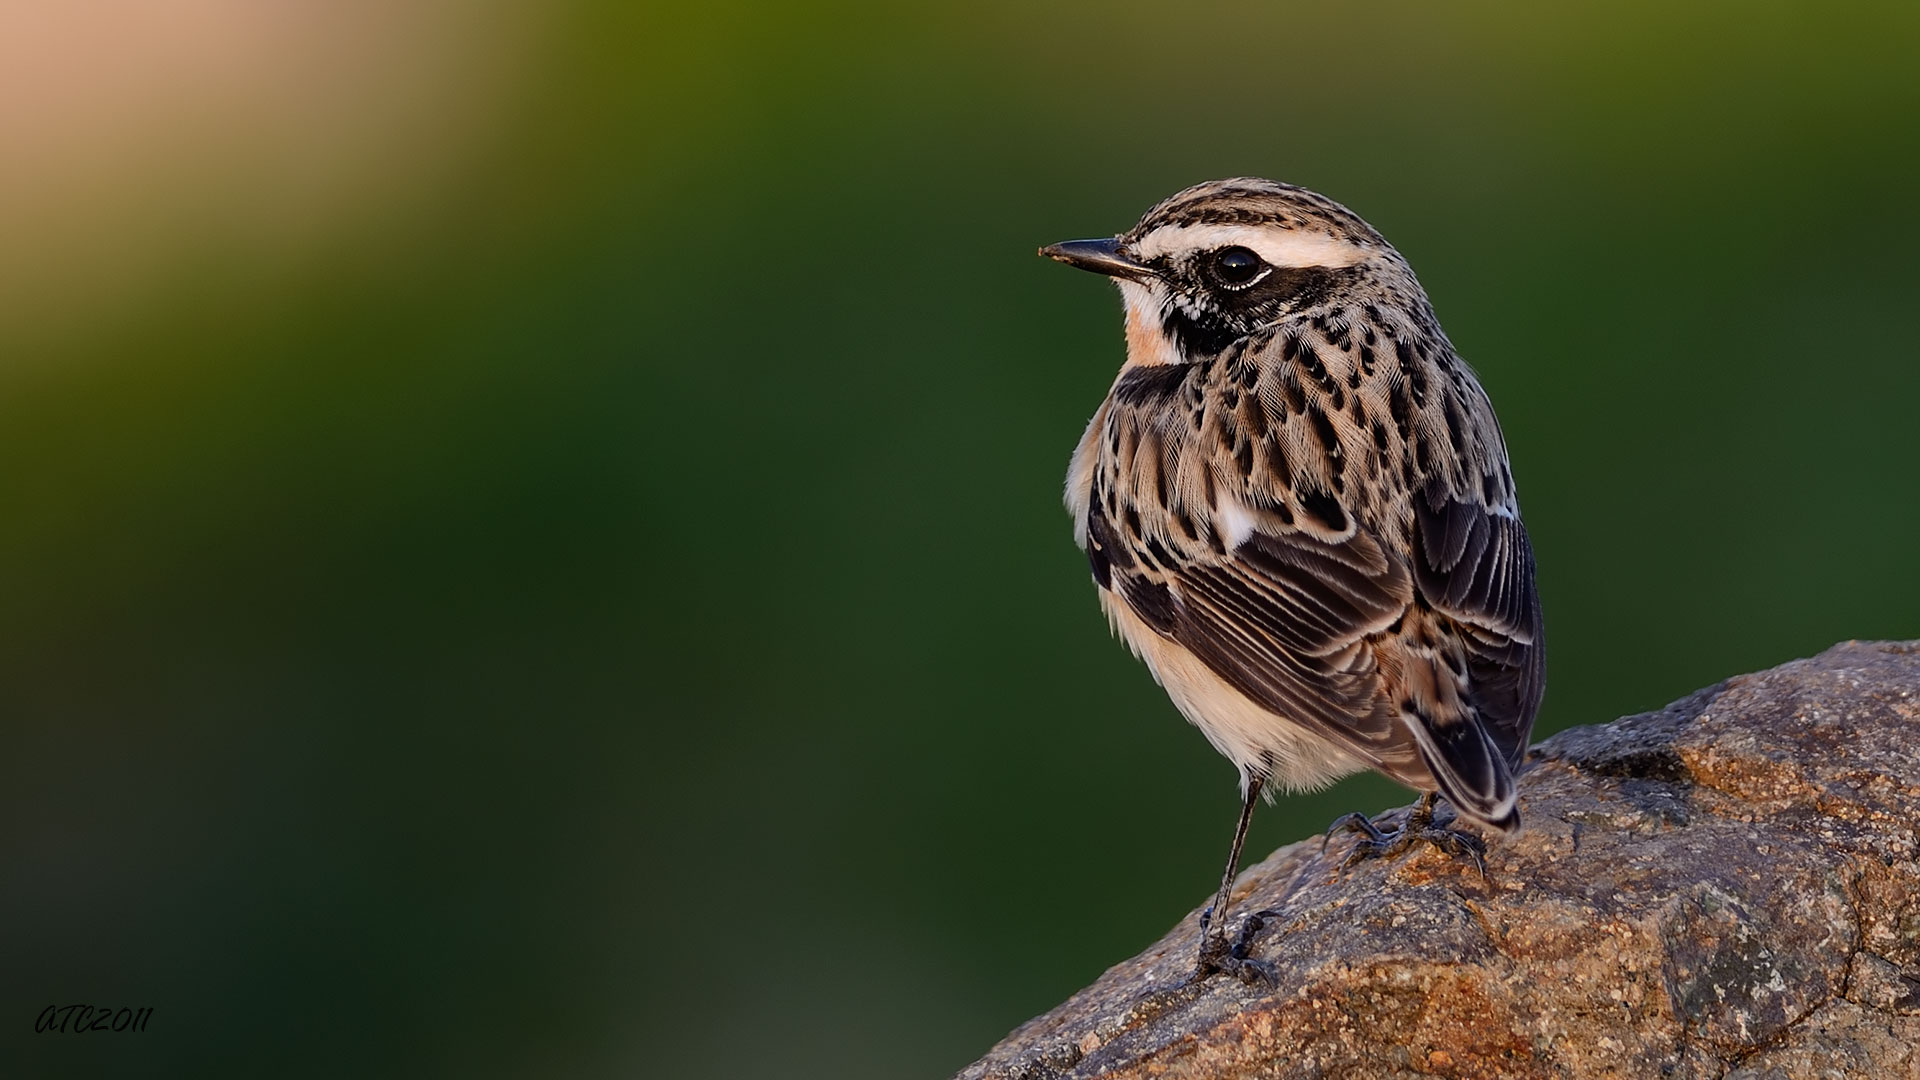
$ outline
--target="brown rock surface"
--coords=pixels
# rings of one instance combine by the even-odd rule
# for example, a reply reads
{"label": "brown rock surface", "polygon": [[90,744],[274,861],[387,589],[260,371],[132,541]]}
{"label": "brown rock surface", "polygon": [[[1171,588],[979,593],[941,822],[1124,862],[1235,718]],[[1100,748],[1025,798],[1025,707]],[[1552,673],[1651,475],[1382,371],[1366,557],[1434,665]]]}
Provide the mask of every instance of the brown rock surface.
{"label": "brown rock surface", "polygon": [[1484,879],[1468,862],[1426,847],[1340,869],[1350,841],[1293,843],[1240,876],[1234,914],[1274,908],[1250,954],[1278,969],[1278,986],[1258,988],[1221,976],[1190,984],[1198,913],[1049,1013],[1026,1023],[959,1076],[965,1080],[1061,1080],[1084,1077],[1332,1078],[1511,1077],[1778,1080],[1837,1077],[1920,1078],[1920,643],[1853,643],[1759,674],[1736,677],[1656,712],[1562,733],[1535,747],[1520,786],[1526,829],[1489,845]]}

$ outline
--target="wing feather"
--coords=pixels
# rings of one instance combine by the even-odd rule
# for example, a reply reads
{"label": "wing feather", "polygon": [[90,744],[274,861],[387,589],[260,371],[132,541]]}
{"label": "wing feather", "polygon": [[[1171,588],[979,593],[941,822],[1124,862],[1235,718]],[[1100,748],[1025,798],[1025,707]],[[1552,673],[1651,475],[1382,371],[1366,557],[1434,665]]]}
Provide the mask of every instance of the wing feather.
{"label": "wing feather", "polygon": [[1510,765],[1518,767],[1545,689],[1542,617],[1535,585],[1534,560],[1526,530],[1517,516],[1487,507],[1473,497],[1461,497],[1440,483],[1430,483],[1415,499],[1413,575],[1417,590],[1435,610],[1461,625],[1471,703],[1480,726]]}
{"label": "wing feather", "polygon": [[[1404,739],[1375,663],[1357,647],[1392,623],[1411,601],[1411,580],[1403,562],[1386,557],[1376,537],[1358,529],[1346,539],[1332,542],[1308,534],[1256,531],[1228,551],[1200,544],[1172,545],[1172,564],[1150,569],[1143,562],[1111,571],[1129,605],[1154,629],[1185,647],[1231,686],[1267,710],[1305,726],[1369,762],[1379,764],[1405,756]],[[1114,532],[1109,522],[1091,523],[1094,536]],[[1105,517],[1097,505],[1090,514]]]}

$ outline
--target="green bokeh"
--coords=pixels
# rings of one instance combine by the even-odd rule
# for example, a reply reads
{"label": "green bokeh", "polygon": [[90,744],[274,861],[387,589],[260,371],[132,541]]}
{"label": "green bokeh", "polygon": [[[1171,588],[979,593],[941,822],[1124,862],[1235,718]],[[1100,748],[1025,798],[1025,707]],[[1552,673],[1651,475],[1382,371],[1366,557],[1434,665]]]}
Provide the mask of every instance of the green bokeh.
{"label": "green bokeh", "polygon": [[[1119,362],[1118,302],[1109,288],[1032,257],[1038,243],[1121,230],[1160,196],[1206,177],[1254,173],[1314,186],[1364,214],[1407,254],[1501,412],[1538,555],[1552,651],[1542,733],[1652,707],[1719,678],[1814,652],[1839,639],[1919,636],[1920,349],[1910,325],[1920,287],[1920,24],[1911,5],[1650,4],[1341,6],[1107,3],[667,7],[576,4],[545,28],[479,156],[408,217],[278,273],[183,243],[175,282],[54,337],[0,384],[0,673],[8,750],[0,767],[0,1055],[35,1075],[939,1077],[1150,940],[1209,893],[1236,809],[1232,775],[1106,631],[1059,499],[1066,456]],[[1405,794],[1365,777],[1262,813],[1249,846],[1257,853]],[[39,1009],[75,1000],[156,1006],[140,1040],[30,1036]]]}

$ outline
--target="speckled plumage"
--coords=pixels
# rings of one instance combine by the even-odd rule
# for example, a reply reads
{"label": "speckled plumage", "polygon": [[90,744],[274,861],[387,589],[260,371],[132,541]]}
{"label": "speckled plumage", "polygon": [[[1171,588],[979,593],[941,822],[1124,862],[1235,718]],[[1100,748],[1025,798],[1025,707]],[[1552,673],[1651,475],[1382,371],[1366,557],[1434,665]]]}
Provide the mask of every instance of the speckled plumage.
{"label": "speckled plumage", "polygon": [[[1507,830],[1518,825],[1513,782],[1544,690],[1542,628],[1531,549],[1520,515],[1504,443],[1488,397],[1447,339],[1409,265],[1375,230],[1342,206],[1298,187],[1245,177],[1199,185],[1163,201],[1122,237],[1047,248],[1046,254],[1117,278],[1126,303],[1128,359],[1073,455],[1066,496],[1106,612],[1183,711],[1239,769],[1246,788],[1312,788],[1369,767],[1422,792],[1438,792],[1469,818]],[[1258,256],[1259,277],[1240,285],[1248,257]]]}

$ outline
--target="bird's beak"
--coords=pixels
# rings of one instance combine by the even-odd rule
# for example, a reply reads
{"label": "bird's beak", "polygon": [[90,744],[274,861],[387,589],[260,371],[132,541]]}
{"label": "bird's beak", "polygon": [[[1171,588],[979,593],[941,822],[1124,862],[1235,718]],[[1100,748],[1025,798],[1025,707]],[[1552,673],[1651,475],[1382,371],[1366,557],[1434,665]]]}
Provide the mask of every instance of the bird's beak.
{"label": "bird's beak", "polygon": [[1038,254],[1071,266],[1111,277],[1137,280],[1153,276],[1155,271],[1122,251],[1119,238],[1110,238],[1067,241],[1040,248]]}

